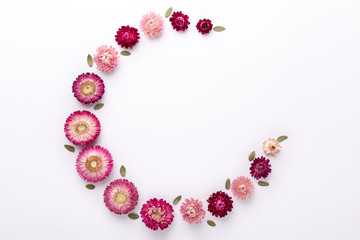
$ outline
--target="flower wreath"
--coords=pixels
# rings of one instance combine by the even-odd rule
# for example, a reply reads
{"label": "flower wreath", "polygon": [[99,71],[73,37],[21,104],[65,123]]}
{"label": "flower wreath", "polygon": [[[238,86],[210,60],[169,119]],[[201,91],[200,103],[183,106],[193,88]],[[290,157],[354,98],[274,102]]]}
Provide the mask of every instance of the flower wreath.
{"label": "flower wreath", "polygon": [[[109,176],[113,168],[113,159],[109,151],[105,147],[91,145],[99,136],[101,129],[100,121],[93,113],[84,110],[74,112],[67,118],[64,129],[67,139],[76,146],[86,146],[80,152],[76,160],[76,169],[81,178],[90,183],[96,183],[104,180]],[[104,191],[104,198],[105,206],[113,213],[122,215],[126,214],[132,219],[140,218],[138,214],[132,212],[138,203],[139,195],[137,188],[133,183],[125,179],[118,179],[111,182]],[[174,217],[172,205],[163,199],[152,198],[143,205],[140,212],[141,217],[146,226],[152,230],[165,229],[171,225]],[[105,91],[104,81],[99,75],[92,73],[83,73],[77,77],[73,83],[72,90],[76,99],[85,104],[98,102],[102,97]],[[114,47],[105,45],[99,47],[93,57],[89,54],[87,60],[88,64],[91,68],[94,61],[97,65],[97,69],[103,72],[111,72],[117,67],[119,54]],[[227,193],[220,190],[211,194],[207,200],[207,211],[216,217],[225,217],[233,208],[233,198]],[[190,224],[199,224],[204,219],[206,212],[202,201],[191,198],[183,200],[180,210],[183,220]],[[225,183],[225,189],[230,190],[233,196],[241,200],[246,200],[252,196],[255,188],[253,182],[249,177],[239,176],[232,181],[228,178]],[[140,22],[140,31],[149,38],[157,38],[163,33],[164,18],[158,14],[151,12],[143,16]],[[131,49],[139,43],[140,36],[137,29],[128,25],[119,28],[116,34],[115,39],[119,46],[126,49]],[[265,179],[271,171],[270,160],[263,156],[255,158],[255,150],[247,157],[251,163],[250,170],[250,175],[257,180],[261,178]],[[170,7],[165,14],[165,18],[169,18],[172,27],[177,31],[185,31],[189,26],[189,16],[179,11],[174,13]],[[288,138],[280,135],[277,140],[270,138],[263,142],[262,148],[265,155],[273,156],[278,153],[281,147],[278,143]],[[224,27],[218,26],[214,27],[210,19],[200,19],[196,25],[197,30],[202,34],[208,34],[213,30],[218,32],[225,31]],[[121,176],[125,178],[126,172],[125,167],[121,165],[120,172]],[[173,205],[178,204],[181,200],[181,195],[172,200]],[[75,151],[75,147],[65,144],[65,148],[71,152]],[[94,106],[94,110],[99,110],[105,105],[101,103]],[[258,186],[269,186],[267,182],[259,181]],[[132,53],[122,50],[121,55],[127,56]],[[87,184],[86,187],[91,190],[96,187],[92,184]],[[208,226],[216,226],[215,222],[208,220]]]}

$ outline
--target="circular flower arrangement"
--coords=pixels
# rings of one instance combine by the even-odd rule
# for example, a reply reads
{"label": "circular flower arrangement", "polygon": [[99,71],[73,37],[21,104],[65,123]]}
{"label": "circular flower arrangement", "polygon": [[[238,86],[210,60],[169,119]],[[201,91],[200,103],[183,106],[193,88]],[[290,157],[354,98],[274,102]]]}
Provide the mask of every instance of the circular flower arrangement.
{"label": "circular flower arrangement", "polygon": [[[66,120],[64,130],[66,138],[76,146],[85,146],[78,155],[75,166],[80,177],[90,183],[100,182],[109,177],[113,167],[113,159],[109,151],[104,147],[91,145],[98,138],[101,128],[98,118],[91,111],[74,111]],[[173,206],[164,199],[152,198],[143,204],[139,214],[135,212],[139,198],[138,190],[133,183],[125,179],[116,179],[107,186],[103,194],[105,206],[113,213],[121,215],[127,214],[129,218],[134,219],[141,217],[146,227],[155,230],[168,228],[172,223],[175,216]],[[101,77],[94,73],[82,73],[73,81],[72,91],[76,99],[84,104],[96,103],[101,99],[105,91],[105,85]],[[98,47],[94,56],[88,55],[88,64],[91,68],[94,60],[99,71],[104,72],[113,72],[118,64],[119,54],[113,46],[102,45]],[[207,201],[207,211],[214,217],[223,218],[233,210],[235,204],[230,195],[224,191],[218,190],[210,195]],[[202,201],[190,197],[184,200],[179,211],[184,221],[190,224],[200,224],[207,214]],[[225,183],[225,189],[231,192],[234,197],[241,201],[248,200],[253,196],[255,189],[253,180],[245,176],[239,176],[232,180],[227,179]],[[151,12],[144,15],[140,21],[140,30],[147,38],[158,38],[164,31],[164,18],[158,14]],[[140,35],[136,28],[127,25],[119,28],[115,36],[115,40],[120,47],[127,49],[131,49],[139,43]],[[255,158],[255,150],[247,157],[251,163],[249,175],[258,180],[267,178],[271,170],[270,160],[262,156]],[[188,15],[182,13],[182,11],[172,12],[172,7],[165,12],[165,17],[169,19],[172,28],[177,31],[184,31],[188,29],[190,24]],[[280,150],[280,142],[286,140],[287,136],[281,136],[276,139],[270,138],[263,142],[262,149],[265,155],[275,156]],[[203,35],[210,34],[212,30],[216,32],[220,32],[226,29],[221,26],[214,27],[211,20],[205,18],[198,20],[196,26],[197,31]],[[126,170],[123,165],[119,171],[123,178],[126,174]],[[105,104],[100,103],[94,106],[95,111],[101,109]],[[181,195],[174,199],[173,205],[177,205],[181,200]],[[258,186],[268,186],[269,182],[258,181]],[[75,148],[70,145],[64,145],[67,150],[74,152]],[[209,226],[216,226],[215,221],[207,220]],[[86,184],[87,189],[94,189],[96,185]],[[132,53],[122,50],[121,55],[127,56]]]}

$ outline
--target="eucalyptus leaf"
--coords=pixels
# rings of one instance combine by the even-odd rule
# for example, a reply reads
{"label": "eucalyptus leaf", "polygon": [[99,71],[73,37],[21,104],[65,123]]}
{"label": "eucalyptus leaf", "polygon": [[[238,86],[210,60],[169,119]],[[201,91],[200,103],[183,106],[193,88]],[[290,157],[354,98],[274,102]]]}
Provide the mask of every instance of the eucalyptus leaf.
{"label": "eucalyptus leaf", "polygon": [[225,27],[219,26],[217,26],[212,29],[217,32],[221,32],[225,30]]}
{"label": "eucalyptus leaf", "polygon": [[128,216],[129,218],[135,220],[139,218],[139,215],[135,213],[129,213]]}
{"label": "eucalyptus leaf", "polygon": [[90,68],[91,67],[93,66],[93,60],[91,55],[89,53],[87,57],[87,62]]}
{"label": "eucalyptus leaf", "polygon": [[260,181],[259,180],[258,185],[263,186],[269,186],[269,183],[268,182]]}
{"label": "eucalyptus leaf", "polygon": [[172,14],[172,10],[173,10],[171,6],[166,12],[165,14],[165,18],[167,18]]}
{"label": "eucalyptus leaf", "polygon": [[278,142],[281,142],[287,139],[289,137],[285,136],[279,136],[277,139]]}
{"label": "eucalyptus leaf", "polygon": [[207,220],[207,224],[212,227],[215,227],[216,226],[215,222],[211,221],[212,220]]}
{"label": "eucalyptus leaf", "polygon": [[228,191],[229,190],[231,185],[231,182],[229,178],[226,180],[225,187]]}
{"label": "eucalyptus leaf", "polygon": [[64,146],[67,150],[71,152],[75,152],[75,148],[73,146],[69,145],[64,145]]}
{"label": "eucalyptus leaf", "polygon": [[255,156],[255,151],[252,151],[249,156],[248,158],[250,162],[251,161],[254,160]]}
{"label": "eucalyptus leaf", "polygon": [[95,185],[91,184],[87,184],[86,187],[87,189],[91,190],[95,189]]}
{"label": "eucalyptus leaf", "polygon": [[173,205],[175,205],[179,203],[182,197],[181,195],[177,196],[173,201]]}
{"label": "eucalyptus leaf", "polygon": [[126,168],[122,165],[120,169],[120,175],[123,177],[125,177],[126,173]]}
{"label": "eucalyptus leaf", "polygon": [[96,104],[94,107],[94,110],[98,110],[102,108],[104,105],[104,103],[98,103],[100,104]]}
{"label": "eucalyptus leaf", "polygon": [[124,56],[129,56],[132,54],[128,51],[121,51],[121,53],[120,54]]}

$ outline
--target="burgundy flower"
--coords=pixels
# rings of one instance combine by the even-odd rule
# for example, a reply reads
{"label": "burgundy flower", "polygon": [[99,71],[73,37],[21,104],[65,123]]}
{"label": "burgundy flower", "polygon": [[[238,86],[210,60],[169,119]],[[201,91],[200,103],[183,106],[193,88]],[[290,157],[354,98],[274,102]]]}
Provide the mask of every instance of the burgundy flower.
{"label": "burgundy flower", "polygon": [[171,205],[164,200],[162,199],[161,199],[154,198],[149,200],[143,205],[140,213],[143,221],[147,227],[153,230],[157,230],[160,228],[161,230],[165,229],[170,226],[172,222],[174,217],[173,213],[174,211]]}
{"label": "burgundy flower", "polygon": [[212,213],[212,215],[217,217],[221,217],[221,218],[227,215],[227,212],[231,212],[233,207],[232,202],[233,204],[232,198],[227,194],[221,191],[219,191],[217,192],[212,194],[207,201],[209,203],[208,207],[208,211]]}
{"label": "burgundy flower", "polygon": [[262,157],[255,158],[251,165],[250,170],[251,175],[255,178],[258,179],[262,177],[262,178],[266,178],[271,171],[271,165],[269,164],[270,160],[269,160],[262,156]]}
{"label": "burgundy flower", "polygon": [[139,41],[140,37],[139,36],[138,29],[131,27],[127,26],[123,26],[120,28],[119,28],[115,37],[117,43],[122,47],[127,49],[128,48],[132,49],[132,47],[136,45]]}
{"label": "burgundy flower", "polygon": [[184,14],[180,11],[181,12],[173,12],[173,13],[170,19],[169,19],[172,25],[173,29],[174,29],[177,31],[185,31],[190,23],[188,20],[189,18],[188,16]]}
{"label": "burgundy flower", "polygon": [[211,20],[207,19],[204,18],[203,20],[199,20],[196,26],[199,32],[203,34],[207,34],[211,31],[213,26],[211,22]]}

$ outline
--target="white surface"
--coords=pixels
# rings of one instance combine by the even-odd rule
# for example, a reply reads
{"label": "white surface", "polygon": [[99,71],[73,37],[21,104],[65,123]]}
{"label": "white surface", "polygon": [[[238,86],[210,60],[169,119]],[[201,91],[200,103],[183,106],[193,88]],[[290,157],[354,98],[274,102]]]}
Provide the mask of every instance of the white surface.
{"label": "white surface", "polygon": [[[359,180],[359,123],[360,1],[283,0],[189,1],[67,1],[3,1],[0,5],[1,127],[1,170],[0,239],[221,239],[358,239],[360,233]],[[167,19],[164,34],[160,39],[150,40],[143,36],[130,57],[121,57],[118,69],[112,74],[101,74],[106,84],[105,107],[96,113],[102,124],[102,131],[97,143],[109,149],[115,160],[115,167],[109,179],[92,191],[85,189],[85,184],[76,173],[74,166],[76,155],[66,151],[63,146],[67,141],[63,132],[64,121],[73,110],[93,108],[83,106],[72,96],[71,85],[76,76],[87,71],[99,72],[86,66],[86,56],[102,44],[116,45],[114,38],[117,28],[127,24],[137,27],[142,14],[152,10],[162,14],[171,6],[190,15],[190,29],[182,34],[172,30]],[[176,206],[174,223],[165,231],[151,232],[140,220],[132,221],[125,216],[116,216],[108,211],[103,204],[102,193],[108,183],[119,177],[119,169],[122,164],[128,168],[127,177],[137,185],[140,193],[140,202],[136,209],[139,213],[142,204],[151,197],[164,198],[170,202],[178,195],[206,200],[210,193],[224,188],[225,179],[249,174],[247,156],[254,148],[259,154],[262,140],[283,134],[289,135],[280,154],[272,159],[273,171],[268,179],[271,185],[267,188],[256,187],[254,198],[245,202],[235,201],[233,212],[223,219],[217,219],[207,214],[206,218],[216,221],[217,227],[211,228],[205,223],[199,226],[191,226],[183,222]],[[204,37],[197,33],[195,27],[197,19],[208,17],[217,25],[224,25],[228,30]]]}

